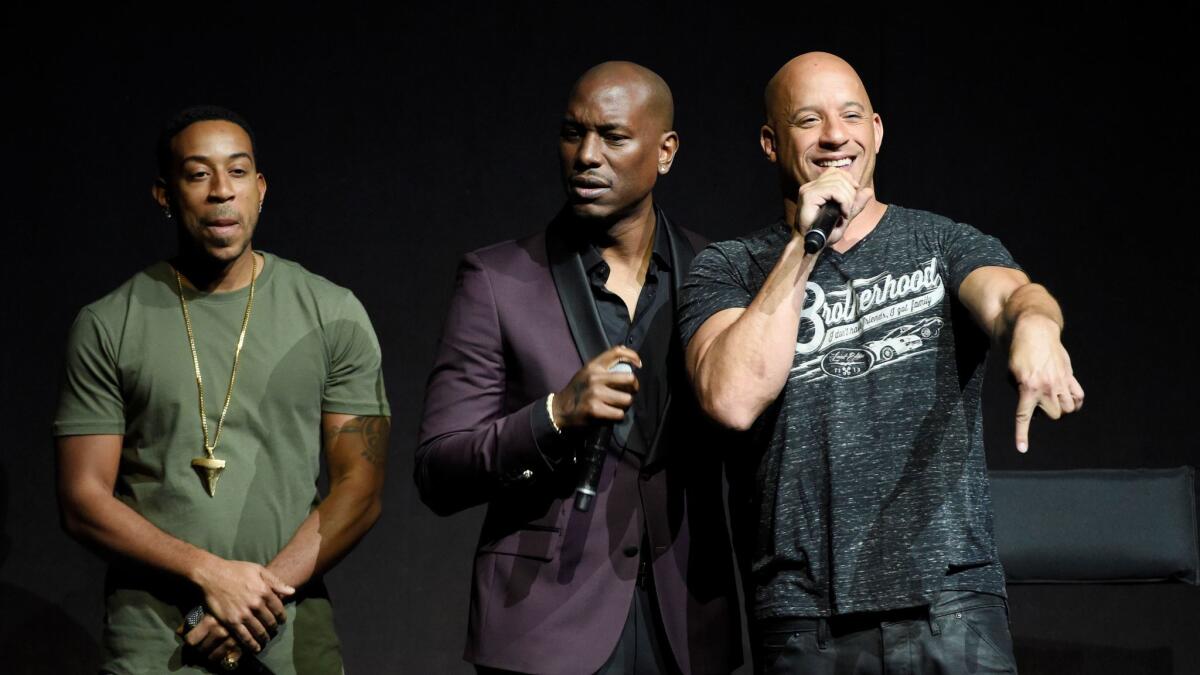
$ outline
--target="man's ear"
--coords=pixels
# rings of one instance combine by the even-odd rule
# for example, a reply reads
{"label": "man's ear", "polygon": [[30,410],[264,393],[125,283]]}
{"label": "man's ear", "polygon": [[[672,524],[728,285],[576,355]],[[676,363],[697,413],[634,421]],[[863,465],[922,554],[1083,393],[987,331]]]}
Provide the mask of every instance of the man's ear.
{"label": "man's ear", "polygon": [[766,123],[760,129],[760,145],[764,153],[770,162],[775,163],[777,159],[775,136],[773,129]]}
{"label": "man's ear", "polygon": [[162,177],[157,177],[154,182],[151,189],[152,197],[159,206],[166,211],[171,211],[171,207],[166,182]]}
{"label": "man's ear", "polygon": [[672,165],[679,148],[680,140],[678,134],[674,131],[668,131],[661,137],[658,160],[658,174],[663,175],[668,173]]}

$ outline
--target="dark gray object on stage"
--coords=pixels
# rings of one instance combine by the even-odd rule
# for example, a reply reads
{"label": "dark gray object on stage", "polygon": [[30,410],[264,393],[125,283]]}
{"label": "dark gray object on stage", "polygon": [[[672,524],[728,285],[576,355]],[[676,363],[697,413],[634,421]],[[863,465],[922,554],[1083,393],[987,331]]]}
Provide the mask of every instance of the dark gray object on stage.
{"label": "dark gray object on stage", "polygon": [[1010,583],[1074,583],[1180,581],[1200,585],[1200,551],[1197,544],[1197,516],[1193,466],[1166,469],[1038,471],[998,471],[990,473],[994,511],[995,540]]}

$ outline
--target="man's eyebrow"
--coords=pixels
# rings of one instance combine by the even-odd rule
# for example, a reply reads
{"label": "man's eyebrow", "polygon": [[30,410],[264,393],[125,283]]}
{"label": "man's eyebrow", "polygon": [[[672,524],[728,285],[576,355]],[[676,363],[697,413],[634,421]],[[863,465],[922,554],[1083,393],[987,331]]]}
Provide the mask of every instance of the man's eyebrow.
{"label": "man's eyebrow", "polygon": [[[209,163],[209,157],[202,155],[190,155],[182,159],[182,163],[186,163],[192,161],[203,163]],[[242,158],[253,161],[253,156],[247,152],[239,152],[229,155],[226,160],[242,159]]]}
{"label": "man's eyebrow", "polygon": [[615,131],[624,131],[629,128],[627,124],[620,122],[597,125],[597,131],[602,132],[600,133]]}
{"label": "man's eyebrow", "polygon": [[[791,111],[788,117],[788,121],[794,121],[799,118],[802,114],[812,112],[819,112],[819,106],[801,106]],[[851,100],[843,103],[840,109],[845,110],[849,108],[855,108],[861,111],[866,111],[866,106],[859,102]]]}

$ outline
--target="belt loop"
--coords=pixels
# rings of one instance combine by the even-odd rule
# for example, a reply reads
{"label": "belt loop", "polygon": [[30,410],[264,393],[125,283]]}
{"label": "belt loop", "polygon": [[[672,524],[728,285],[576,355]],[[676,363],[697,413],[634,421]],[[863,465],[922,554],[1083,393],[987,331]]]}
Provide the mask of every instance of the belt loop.
{"label": "belt loop", "polygon": [[830,635],[829,620],[825,617],[819,617],[818,621],[817,640],[819,650],[826,650]]}
{"label": "belt loop", "polygon": [[928,613],[928,619],[931,635],[936,636],[940,636],[942,631],[940,624],[934,613],[934,607],[932,604],[927,607]]}

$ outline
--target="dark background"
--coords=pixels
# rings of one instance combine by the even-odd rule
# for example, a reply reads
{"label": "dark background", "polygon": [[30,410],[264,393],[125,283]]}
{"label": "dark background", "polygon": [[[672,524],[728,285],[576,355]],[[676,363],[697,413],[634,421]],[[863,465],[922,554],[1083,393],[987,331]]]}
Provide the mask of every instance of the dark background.
{"label": "dark background", "polygon": [[[1059,18],[987,4],[978,19],[887,12],[872,15],[753,9],[499,3],[503,9],[415,9],[385,17],[205,17],[192,32],[164,19],[85,28],[15,21],[5,29],[4,247],[3,460],[0,464],[0,655],[18,672],[93,672],[98,655],[103,563],[59,531],[50,430],[66,330],[78,309],[173,249],[173,231],[149,198],[155,133],[165,116],[184,105],[207,101],[238,109],[257,129],[261,165],[270,187],[256,244],[355,290],[370,312],[382,344],[394,425],[384,516],[373,532],[330,576],[349,672],[470,672],[461,661],[471,562],[481,509],[439,520],[419,503],[410,475],[423,389],[461,252],[540,229],[561,203],[555,151],[558,117],[571,82],[587,67],[612,57],[635,60],[659,72],[674,88],[682,146],[674,168],[655,194],[676,220],[718,239],[761,228],[780,211],[774,175],[757,146],[763,84],[792,55],[814,49],[834,50],[860,69],[887,128],[875,182],[882,201],[936,211],[999,236],[1031,275],[1058,295],[1068,321],[1064,339],[1088,398],[1084,411],[1060,423],[1036,420],[1028,456],[1012,449],[1013,394],[994,358],[986,405],[989,464],[994,469],[1166,467],[1198,463],[1193,409],[1197,346],[1191,328],[1198,292],[1193,213],[1196,67],[1189,49],[1191,17],[1177,15],[1141,20],[1118,8]],[[1012,587],[1014,628],[1023,672],[1200,672],[1200,590],[1180,585]]]}

